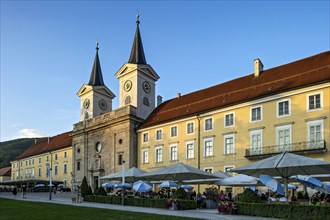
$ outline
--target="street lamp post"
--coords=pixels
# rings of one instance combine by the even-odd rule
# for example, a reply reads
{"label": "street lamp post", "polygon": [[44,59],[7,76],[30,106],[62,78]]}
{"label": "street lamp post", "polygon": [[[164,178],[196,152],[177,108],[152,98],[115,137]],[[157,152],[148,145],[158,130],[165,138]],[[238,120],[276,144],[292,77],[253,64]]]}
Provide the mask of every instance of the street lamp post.
{"label": "street lamp post", "polygon": [[122,164],[122,185],[123,183],[122,188],[122,206],[124,206],[125,192],[125,162],[123,159]]}
{"label": "street lamp post", "polygon": [[50,163],[47,162],[46,165],[47,169],[49,173],[49,194],[50,192],[49,196],[49,200],[53,199],[52,198],[51,194],[52,196],[52,169]]}

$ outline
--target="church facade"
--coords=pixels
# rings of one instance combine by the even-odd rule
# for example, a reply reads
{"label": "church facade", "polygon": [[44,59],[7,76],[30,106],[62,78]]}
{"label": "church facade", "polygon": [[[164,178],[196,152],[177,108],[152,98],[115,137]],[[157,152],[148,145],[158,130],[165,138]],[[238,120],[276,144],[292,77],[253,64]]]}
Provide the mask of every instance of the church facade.
{"label": "church facade", "polygon": [[98,178],[116,172],[121,171],[123,162],[128,167],[137,166],[137,135],[136,130],[144,121],[147,117],[155,108],[155,93],[156,81],[160,78],[155,71],[147,62],[144,54],[142,41],[139,28],[139,20],[137,20],[137,25],[132,48],[129,60],[118,71],[115,75],[119,81],[119,108],[112,110],[112,100],[115,96],[113,92],[104,84],[98,52],[99,49],[97,44],[95,58],[89,82],[81,87],[76,95],[80,97],[80,122],[75,124],[72,133],[73,158],[72,173],[73,183],[80,184],[85,175],[92,189],[100,185]]}

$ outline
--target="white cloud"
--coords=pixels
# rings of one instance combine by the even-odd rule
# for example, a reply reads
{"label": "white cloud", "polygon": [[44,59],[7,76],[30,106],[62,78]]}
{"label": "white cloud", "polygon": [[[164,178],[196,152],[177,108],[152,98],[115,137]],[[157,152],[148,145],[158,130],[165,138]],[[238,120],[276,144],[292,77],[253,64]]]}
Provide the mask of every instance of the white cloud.
{"label": "white cloud", "polygon": [[35,129],[31,129],[25,128],[27,129],[22,129],[18,131],[18,134],[19,138],[24,138],[39,137],[43,137],[44,135],[39,132],[39,131]]}

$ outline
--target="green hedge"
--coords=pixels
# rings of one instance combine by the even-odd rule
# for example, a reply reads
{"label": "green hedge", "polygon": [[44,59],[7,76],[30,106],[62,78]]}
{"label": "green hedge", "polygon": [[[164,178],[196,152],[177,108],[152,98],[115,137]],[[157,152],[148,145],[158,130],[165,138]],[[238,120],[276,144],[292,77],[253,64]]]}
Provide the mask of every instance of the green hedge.
{"label": "green hedge", "polygon": [[[125,205],[132,206],[146,207],[157,208],[165,208],[165,204],[168,199],[156,199],[136,198],[125,198]],[[121,205],[122,203],[122,197],[108,196],[89,195],[84,198],[84,201],[101,203],[116,204]],[[180,200],[179,198],[179,206],[180,210],[196,209],[196,202],[192,200]]]}
{"label": "green hedge", "polygon": [[328,218],[330,211],[330,206],[323,206],[301,205],[282,204],[266,203],[246,203],[238,202],[238,214],[242,215],[246,215],[266,217],[270,217],[283,219],[300,220],[306,219],[310,220],[314,219],[315,220],[319,220],[317,219],[324,220]]}

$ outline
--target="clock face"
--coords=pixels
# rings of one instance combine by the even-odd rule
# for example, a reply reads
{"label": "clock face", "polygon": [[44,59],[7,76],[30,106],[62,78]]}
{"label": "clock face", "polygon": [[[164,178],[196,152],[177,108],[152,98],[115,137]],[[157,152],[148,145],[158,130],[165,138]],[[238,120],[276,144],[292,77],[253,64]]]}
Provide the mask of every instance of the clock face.
{"label": "clock face", "polygon": [[90,100],[89,99],[85,99],[84,104],[83,102],[83,106],[86,110],[88,108],[90,104]]}
{"label": "clock face", "polygon": [[124,89],[127,93],[128,92],[131,90],[132,86],[132,81],[128,80],[124,83]]}
{"label": "clock face", "polygon": [[99,107],[103,110],[106,110],[107,106],[107,102],[106,104],[105,100],[101,99],[101,101],[100,99],[98,103]]}
{"label": "clock face", "polygon": [[97,152],[100,152],[102,149],[102,145],[99,141],[96,145],[96,147],[95,147]]}
{"label": "clock face", "polygon": [[142,85],[143,89],[146,93],[150,93],[151,89],[151,87],[149,83],[150,82],[144,81]]}

